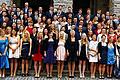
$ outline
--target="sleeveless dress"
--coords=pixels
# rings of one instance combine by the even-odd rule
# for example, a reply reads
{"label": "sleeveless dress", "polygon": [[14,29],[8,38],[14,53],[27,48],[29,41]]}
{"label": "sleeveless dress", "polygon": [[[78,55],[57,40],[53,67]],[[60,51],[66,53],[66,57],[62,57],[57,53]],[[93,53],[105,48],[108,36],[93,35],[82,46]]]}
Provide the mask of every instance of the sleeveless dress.
{"label": "sleeveless dress", "polygon": [[[9,58],[19,58],[19,47],[14,51],[16,52],[12,53],[12,49],[10,47],[9,50]],[[18,43],[18,39],[19,38],[15,37],[16,38],[10,37],[10,39],[9,43],[13,49],[15,49]]]}
{"label": "sleeveless dress", "polygon": [[68,61],[77,61],[77,53],[76,46],[76,42],[70,42],[70,49],[68,50],[69,52]]}
{"label": "sleeveless dress", "polygon": [[22,48],[21,55],[22,59],[28,59],[29,57],[29,55],[30,43],[29,41],[23,41],[22,44]]}
{"label": "sleeveless dress", "polygon": [[87,60],[86,53],[86,44],[82,44],[84,45],[81,45],[81,50],[79,60]]}
{"label": "sleeveless dress", "polygon": [[107,64],[109,65],[113,65],[115,62],[115,58],[114,47],[110,47],[108,44],[108,46],[107,59]]}
{"label": "sleeveless dress", "polygon": [[54,41],[48,41],[46,53],[46,57],[44,57],[44,63],[53,64],[56,62],[56,57],[54,55]]}
{"label": "sleeveless dress", "polygon": [[100,56],[101,58],[100,63],[103,64],[107,64],[107,43],[106,46],[101,46],[101,51]]}
{"label": "sleeveless dress", "polygon": [[65,52],[66,54],[65,49],[65,43],[61,41],[58,42],[57,55],[57,60],[64,61],[65,59]]}
{"label": "sleeveless dress", "polygon": [[[89,62],[98,62],[98,55],[94,56],[91,55],[96,54],[94,51],[89,51]],[[98,44],[98,42],[96,41],[90,41],[89,45],[89,49],[97,50]],[[94,45],[94,46],[93,47],[93,45]]]}
{"label": "sleeveless dress", "polygon": [[7,68],[9,68],[9,63],[7,53],[9,52],[6,52],[6,55],[3,55],[5,50],[6,46],[8,46],[8,39],[4,40],[0,40],[0,52],[2,55],[0,57],[0,69]]}

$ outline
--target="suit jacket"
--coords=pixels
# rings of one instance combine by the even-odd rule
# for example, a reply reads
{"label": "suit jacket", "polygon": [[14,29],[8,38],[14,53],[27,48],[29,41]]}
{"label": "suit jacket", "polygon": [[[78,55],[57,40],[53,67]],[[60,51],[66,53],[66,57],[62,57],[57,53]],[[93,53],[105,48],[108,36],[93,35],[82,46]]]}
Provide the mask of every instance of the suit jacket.
{"label": "suit jacket", "polygon": [[53,18],[55,14],[54,11],[52,15],[51,14],[49,11],[47,12],[46,13],[46,17],[49,18],[53,19]]}

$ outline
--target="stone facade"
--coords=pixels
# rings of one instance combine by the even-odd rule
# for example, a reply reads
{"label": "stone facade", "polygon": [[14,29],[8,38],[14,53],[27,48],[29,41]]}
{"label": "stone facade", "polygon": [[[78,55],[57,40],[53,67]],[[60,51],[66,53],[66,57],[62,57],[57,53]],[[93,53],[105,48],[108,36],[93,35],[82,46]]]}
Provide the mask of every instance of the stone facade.
{"label": "stone facade", "polygon": [[110,11],[112,14],[116,14],[117,16],[120,15],[120,0],[110,0]]}
{"label": "stone facade", "polygon": [[54,5],[53,3],[55,9],[57,9],[59,5],[62,5],[63,9],[64,12],[65,10],[65,13],[70,5],[71,9],[73,5],[73,0],[52,0],[54,1]]}
{"label": "stone facade", "polygon": [[0,5],[2,5],[2,3],[6,3],[8,7],[9,6],[11,5],[11,0],[0,0]]}

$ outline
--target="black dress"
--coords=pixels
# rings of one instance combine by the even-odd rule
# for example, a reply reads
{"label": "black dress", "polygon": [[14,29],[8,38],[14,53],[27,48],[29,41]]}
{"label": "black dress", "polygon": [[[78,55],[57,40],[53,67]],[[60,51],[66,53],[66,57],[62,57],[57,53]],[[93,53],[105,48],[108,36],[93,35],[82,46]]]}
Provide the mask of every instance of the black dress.
{"label": "black dress", "polygon": [[66,44],[68,52],[69,52],[68,61],[77,61],[77,55],[78,47],[78,43],[76,39],[75,42],[72,42],[69,38],[67,41],[67,44]]}
{"label": "black dress", "polygon": [[98,42],[98,53],[100,53],[100,56],[101,58],[99,62],[101,64],[107,64],[107,50],[108,52],[107,43],[106,46],[102,46],[102,45],[101,41],[99,44]]}
{"label": "black dress", "polygon": [[79,60],[87,60],[86,53],[86,44],[82,44],[84,45],[81,45],[81,50]]}
{"label": "black dress", "polygon": [[22,44],[22,48],[21,55],[22,59],[28,59],[29,57],[29,55],[30,43],[29,41],[23,41]]}

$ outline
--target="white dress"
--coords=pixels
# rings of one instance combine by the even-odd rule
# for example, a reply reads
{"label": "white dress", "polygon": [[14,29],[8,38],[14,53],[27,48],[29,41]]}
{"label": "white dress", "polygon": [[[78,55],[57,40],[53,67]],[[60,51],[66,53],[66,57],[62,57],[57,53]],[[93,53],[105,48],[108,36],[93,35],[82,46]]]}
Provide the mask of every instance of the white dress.
{"label": "white dress", "polygon": [[[19,50],[20,52],[19,48],[19,46],[14,53],[12,53],[12,49],[9,48],[9,58],[19,58]],[[14,37],[10,37],[10,39],[9,43],[14,50],[17,46],[18,42],[18,37],[12,38]]]}
{"label": "white dress", "polygon": [[65,43],[63,41],[59,41],[58,44],[57,51],[56,49],[57,53],[57,60],[64,61],[65,59],[65,52],[66,54],[65,47]]}
{"label": "white dress", "polygon": [[[98,55],[94,56],[94,54],[97,54],[93,51],[89,51],[89,62],[98,62]],[[89,49],[93,49],[93,50],[97,51],[98,43],[97,41],[90,41],[89,45]]]}

